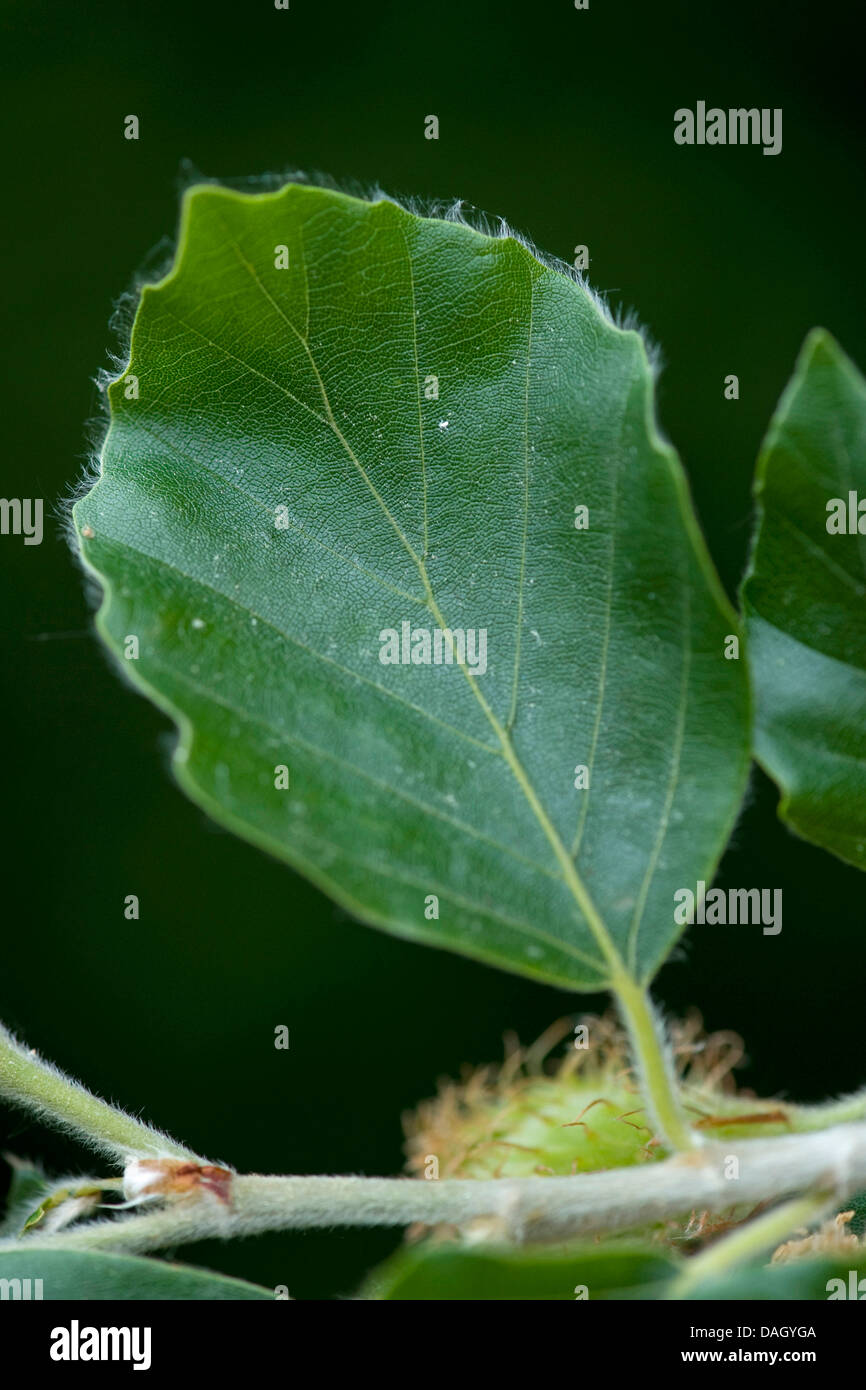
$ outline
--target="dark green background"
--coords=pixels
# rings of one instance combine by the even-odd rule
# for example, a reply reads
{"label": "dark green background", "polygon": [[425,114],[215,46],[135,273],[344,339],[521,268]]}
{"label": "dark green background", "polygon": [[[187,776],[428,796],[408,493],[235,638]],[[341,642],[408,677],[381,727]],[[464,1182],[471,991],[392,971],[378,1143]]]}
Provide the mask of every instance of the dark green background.
{"label": "dark green background", "polygon": [[[850,4],[595,0],[580,14],[569,0],[354,4],[296,0],[282,13],[271,2],[89,4],[2,4],[5,226],[2,495],[58,500],[76,479],[87,451],[86,420],[100,414],[93,373],[106,362],[111,308],[147,255],[174,230],[183,159],[220,178],[304,168],[420,196],[460,196],[530,234],[542,248],[570,259],[577,242],[590,245],[592,283],[638,313],[668,361],[659,387],[660,419],[686,462],[699,515],[729,592],[737,585],[750,535],[750,480],[760,439],[807,329],[823,323],[865,367],[862,61]],[[507,1027],[529,1041],[554,1018],[586,1002],[358,926],[285,868],[213,828],[170,782],[168,723],[119,681],[93,637],[82,582],[54,519],[40,548],[2,537],[5,810],[0,1016],[64,1067],[213,1156],[255,1170],[397,1172],[401,1162],[400,1112],[431,1092],[437,1075],[497,1056]],[[709,1025],[740,1030],[753,1058],[746,1080],[763,1091],[813,1099],[863,1083],[861,891],[858,873],[790,837],[775,821],[773,789],[758,776],[722,871],[726,883],[784,889],[784,931],[774,939],[753,928],[696,929],[657,981],[657,996],[673,1011],[698,1003]],[[192,1253],[211,1265],[289,1288],[298,1297],[351,1293],[365,1269],[397,1243],[394,1233],[336,1233],[274,1238]],[[672,140],[674,109],[697,103],[784,108],[784,152],[772,159],[756,148],[679,148]],[[79,1150],[5,1111],[0,1144],[63,1166],[81,1162]],[[141,896],[141,921],[124,921],[125,894]],[[123,117],[140,115],[140,142],[123,139]],[[723,400],[723,377],[739,375],[740,401]],[[439,143],[422,138],[427,113],[440,116]],[[291,1029],[290,1052],[274,1052],[277,1023]]]}

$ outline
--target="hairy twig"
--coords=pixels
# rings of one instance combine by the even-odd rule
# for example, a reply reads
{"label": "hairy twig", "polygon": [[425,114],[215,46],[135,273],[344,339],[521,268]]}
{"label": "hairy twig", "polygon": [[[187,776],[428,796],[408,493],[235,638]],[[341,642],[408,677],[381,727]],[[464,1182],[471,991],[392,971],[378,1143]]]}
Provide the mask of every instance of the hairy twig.
{"label": "hairy twig", "polygon": [[[464,1179],[423,1180],[350,1176],[234,1176],[227,1204],[201,1195],[173,1199],[153,1211],[82,1226],[64,1235],[28,1236],[28,1245],[134,1251],[154,1250],[211,1237],[230,1238],[271,1230],[451,1223],[461,1226],[485,1218],[489,1229],[512,1242],[545,1242],[639,1228],[695,1210],[717,1212],[804,1193],[825,1193],[824,1201],[842,1201],[855,1188],[866,1186],[866,1125],[859,1123],[808,1134],[742,1142],[736,1146],[708,1145],[702,1151],[632,1168],[589,1173],[576,1176],[478,1180]],[[732,1156],[737,1158],[739,1177],[729,1177]],[[783,1222],[778,1238],[787,1233]]]}

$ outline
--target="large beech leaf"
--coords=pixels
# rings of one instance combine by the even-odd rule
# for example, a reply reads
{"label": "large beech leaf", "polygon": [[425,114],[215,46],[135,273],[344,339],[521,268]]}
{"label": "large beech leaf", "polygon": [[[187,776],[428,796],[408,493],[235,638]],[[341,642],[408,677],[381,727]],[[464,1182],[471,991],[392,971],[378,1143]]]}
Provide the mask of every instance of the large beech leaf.
{"label": "large beech leaf", "polygon": [[[640,335],[615,327],[586,290],[510,236],[490,237],[457,222],[418,217],[385,200],[370,203],[314,187],[294,186],[254,197],[203,186],[186,195],[177,263],[166,279],[142,292],[127,369],[109,388],[111,416],[98,483],[74,508],[83,556],[106,590],[98,627],[131,676],[180,726],[174,769],[187,792],[222,823],[288,861],[365,921],[556,983],[592,989],[626,973],[651,976],[674,941],[673,890],[711,876],[742,797],[748,752],[746,684],[740,662],[724,659],[725,637],[737,630],[696,526],[680,466],[653,426],[652,376]],[[406,623],[440,643],[438,664],[382,664],[382,633]],[[442,628],[477,634],[474,651],[442,640]],[[576,790],[576,766],[588,768],[589,790]]]}
{"label": "large beech leaf", "polygon": [[[760,527],[743,594],[756,699],[756,756],[781,789],[780,815],[799,835],[866,869],[866,504],[862,517],[857,512],[857,500],[866,501],[866,382],[829,334],[819,330],[810,334],[770,427],[759,459],[756,482]],[[846,531],[828,530],[842,520]],[[853,533],[848,529],[849,513],[855,517]]]}

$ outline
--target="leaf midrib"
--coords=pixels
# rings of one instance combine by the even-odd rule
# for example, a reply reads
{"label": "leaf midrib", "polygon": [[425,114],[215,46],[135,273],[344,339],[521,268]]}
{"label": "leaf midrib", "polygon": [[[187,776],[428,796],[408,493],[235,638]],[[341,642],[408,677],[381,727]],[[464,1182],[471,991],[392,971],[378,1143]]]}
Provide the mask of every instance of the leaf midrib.
{"label": "leaf midrib", "polygon": [[[457,653],[457,662],[477,701],[498,739],[505,759],[552,849],[565,884],[571,893],[611,972],[612,981],[629,974],[596,906],[515,750],[509,730],[503,726],[479,688],[475,677]],[[262,283],[254,267],[226,228],[232,249],[267,301],[302,345],[318,384],[329,425],[388,522],[418,570],[434,620],[443,632],[451,630],[437,603],[423,555],[419,555],[393,515],[337,422],[324,381],[308,339],[302,335]],[[411,274],[411,256],[405,236],[403,242]],[[528,508],[528,456],[526,462],[526,504]],[[528,376],[527,372],[526,415],[528,428]],[[420,390],[420,376],[416,373],[416,392]]]}

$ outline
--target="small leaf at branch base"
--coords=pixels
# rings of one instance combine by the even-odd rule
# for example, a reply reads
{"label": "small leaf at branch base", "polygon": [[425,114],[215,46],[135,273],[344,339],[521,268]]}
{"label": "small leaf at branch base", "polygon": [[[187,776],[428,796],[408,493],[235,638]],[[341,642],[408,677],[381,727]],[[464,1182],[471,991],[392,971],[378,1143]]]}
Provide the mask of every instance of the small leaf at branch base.
{"label": "small leaf at branch base", "polygon": [[0,1280],[10,1281],[11,1296],[31,1299],[83,1301],[98,1300],[273,1300],[273,1292],[265,1288],[209,1271],[147,1258],[102,1252],[29,1248],[25,1238],[18,1249],[0,1251]]}

